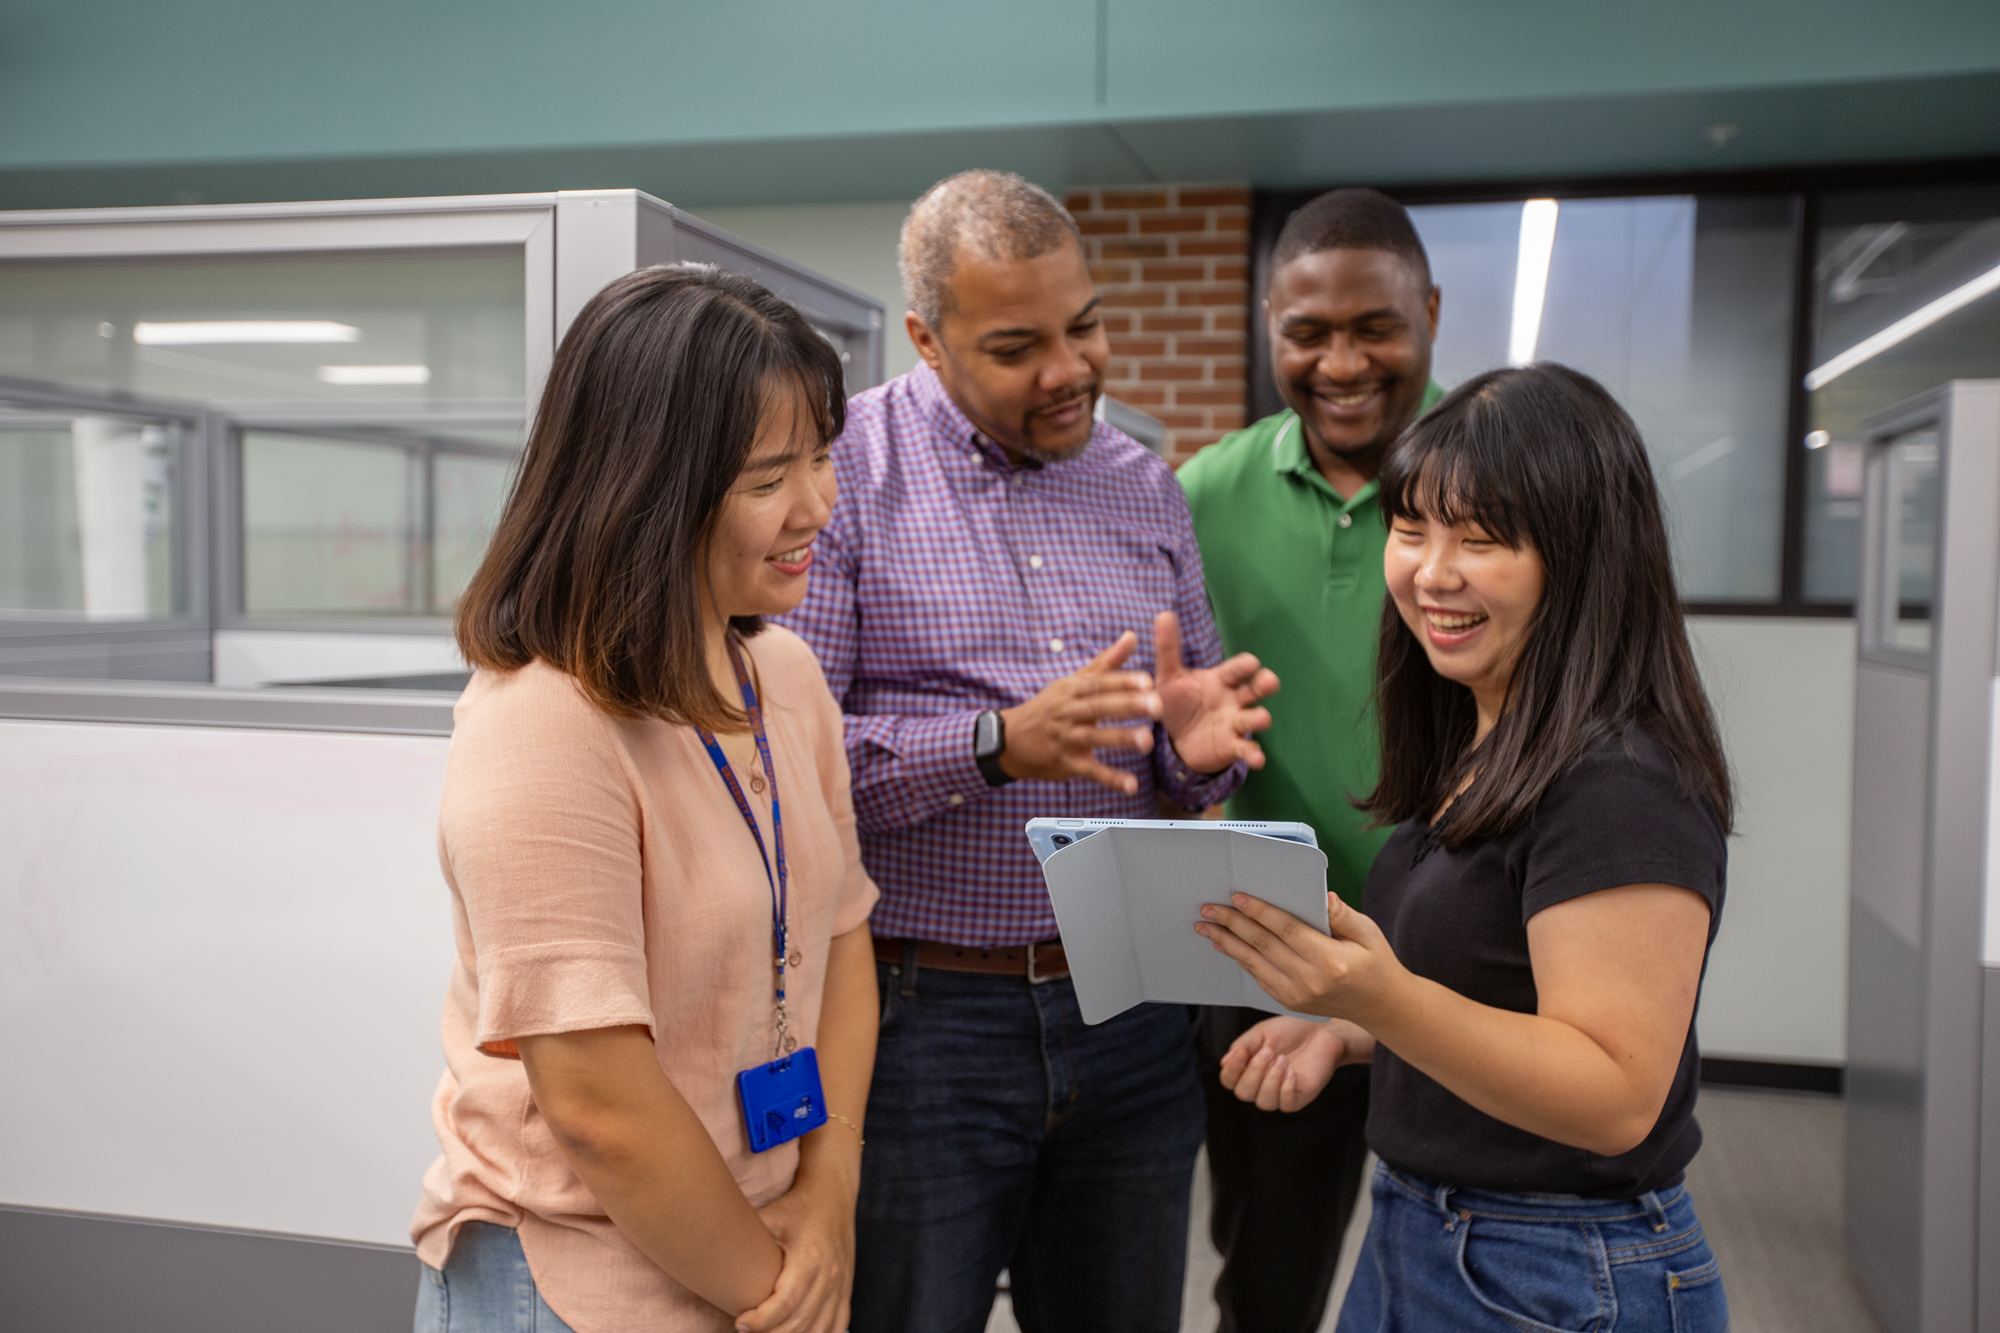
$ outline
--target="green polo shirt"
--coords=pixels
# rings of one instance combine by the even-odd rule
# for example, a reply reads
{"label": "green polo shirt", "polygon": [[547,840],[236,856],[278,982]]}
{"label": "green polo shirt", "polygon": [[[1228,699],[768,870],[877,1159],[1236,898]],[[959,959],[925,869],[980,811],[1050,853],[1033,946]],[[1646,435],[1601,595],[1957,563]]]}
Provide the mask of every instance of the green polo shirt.
{"label": "green polo shirt", "polygon": [[[1371,829],[1349,798],[1371,790],[1378,772],[1378,742],[1372,705],[1378,628],[1386,591],[1383,563],[1387,532],[1372,479],[1349,500],[1343,500],[1313,465],[1295,414],[1287,409],[1204,448],[1178,471],[1190,504],[1215,620],[1229,652],[1253,652],[1280,677],[1282,689],[1267,702],[1274,724],[1260,738],[1268,760],[1226,805],[1230,818],[1299,821],[1311,824],[1328,859],[1328,886],[1358,908],[1369,868],[1388,831]],[[1421,405],[1427,412],[1444,393],[1432,382]]]}

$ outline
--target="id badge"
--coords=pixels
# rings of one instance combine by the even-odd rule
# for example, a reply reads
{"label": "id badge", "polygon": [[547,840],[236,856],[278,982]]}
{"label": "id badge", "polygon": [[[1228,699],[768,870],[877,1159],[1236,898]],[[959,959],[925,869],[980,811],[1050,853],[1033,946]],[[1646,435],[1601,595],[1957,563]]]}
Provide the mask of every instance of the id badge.
{"label": "id badge", "polygon": [[826,1123],[828,1118],[815,1050],[807,1046],[780,1059],[742,1071],[736,1076],[752,1152],[762,1152],[790,1141]]}

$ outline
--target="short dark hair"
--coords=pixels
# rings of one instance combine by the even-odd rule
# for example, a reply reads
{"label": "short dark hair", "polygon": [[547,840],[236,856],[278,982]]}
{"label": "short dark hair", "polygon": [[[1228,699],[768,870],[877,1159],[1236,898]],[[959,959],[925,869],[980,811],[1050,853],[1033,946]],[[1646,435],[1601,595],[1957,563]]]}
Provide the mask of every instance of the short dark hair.
{"label": "short dark hair", "polygon": [[[706,665],[699,598],[700,559],[722,503],[742,470],[772,388],[796,383],[810,403],[822,442],[844,427],[844,383],[839,354],[796,310],[754,280],[704,264],[685,263],[641,268],[610,283],[581,308],[556,353],[518,474],[489,549],[457,608],[455,627],[461,653],[474,666],[508,671],[538,659],[571,675],[591,702],[617,716],[645,716],[716,729],[742,725],[743,712],[714,688]],[[742,634],[756,634],[762,624],[752,616],[730,622]]]}
{"label": "short dark hair", "polygon": [[1640,728],[1672,757],[1683,794],[1709,803],[1727,831],[1734,821],[1731,782],[1719,734],[1690,649],[1653,473],[1636,425],[1600,383],[1566,366],[1544,363],[1489,372],[1463,383],[1408,429],[1394,445],[1380,475],[1380,505],[1388,517],[1474,524],[1509,547],[1533,546],[1545,568],[1544,591],[1528,627],[1504,712],[1475,749],[1476,709],[1470,690],[1439,676],[1391,598],[1384,606],[1379,642],[1378,699],[1382,747],[1380,784],[1359,805],[1385,823],[1431,819],[1450,801],[1437,835],[1447,847],[1498,836],[1525,823],[1551,783],[1596,747]]}
{"label": "short dark hair", "polygon": [[1303,255],[1336,249],[1372,249],[1394,253],[1412,268],[1426,290],[1433,284],[1426,251],[1404,206],[1372,188],[1345,188],[1318,195],[1292,213],[1280,233],[1272,254],[1272,272]]}

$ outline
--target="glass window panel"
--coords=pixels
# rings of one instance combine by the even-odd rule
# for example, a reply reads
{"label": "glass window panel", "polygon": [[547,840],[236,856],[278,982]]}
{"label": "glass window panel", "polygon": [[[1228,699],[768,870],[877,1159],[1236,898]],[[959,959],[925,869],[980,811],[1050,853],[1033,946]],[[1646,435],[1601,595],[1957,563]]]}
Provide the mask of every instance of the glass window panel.
{"label": "glass window panel", "polygon": [[[1858,581],[1860,509],[1856,469],[1868,416],[1953,379],[2000,377],[2000,292],[1991,292],[1942,313],[1934,302],[1976,289],[1969,285],[2000,268],[2000,187],[1953,187],[1829,193],[1822,205],[1813,291],[1810,421],[1806,530],[1805,596],[1813,601],[1853,601]],[[1894,342],[1879,337],[1928,307],[1935,319],[1913,321]]]}
{"label": "glass window panel", "polygon": [[244,609],[249,616],[341,614],[358,616],[413,613],[412,483],[416,451],[404,445],[252,430],[242,436],[243,483]]}
{"label": "glass window panel", "polygon": [[512,483],[515,459],[439,451],[432,459],[433,544],[432,549],[432,608],[439,614],[449,614],[484,556]]}
{"label": "glass window panel", "polygon": [[101,620],[141,620],[171,617],[175,612],[173,483],[180,430],[177,424],[119,416],[58,414],[0,407],[0,612]]}
{"label": "glass window panel", "polygon": [[1936,563],[1940,498],[1939,437],[1934,429],[1911,432],[1891,443],[1886,452],[1887,517],[1885,587],[1895,589],[1895,597],[1884,600],[1884,640],[1891,647],[1928,652],[1931,640],[1930,612]]}
{"label": "glass window panel", "polygon": [[525,264],[521,254],[240,256],[24,263],[6,266],[0,288],[0,373],[90,390],[109,390],[203,403],[340,402],[402,404],[506,401],[517,410],[525,395]]}
{"label": "glass window panel", "polygon": [[[1768,601],[1779,596],[1789,332],[1795,248],[1791,196],[1672,196],[1560,202],[1534,356],[1576,367],[1601,381],[1631,413],[1645,437],[1662,493],[1683,597],[1700,601]],[[1443,293],[1433,372],[1446,387],[1509,361],[1523,204],[1418,206],[1410,210]]]}

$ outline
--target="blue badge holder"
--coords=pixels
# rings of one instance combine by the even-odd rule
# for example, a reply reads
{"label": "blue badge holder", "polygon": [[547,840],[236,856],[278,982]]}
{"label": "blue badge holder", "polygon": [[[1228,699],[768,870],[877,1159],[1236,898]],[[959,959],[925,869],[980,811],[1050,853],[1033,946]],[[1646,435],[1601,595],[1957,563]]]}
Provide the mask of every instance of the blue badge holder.
{"label": "blue badge holder", "polygon": [[778,1060],[738,1072],[737,1081],[752,1151],[760,1153],[800,1137],[826,1123],[828,1118],[815,1050],[808,1046]]}

